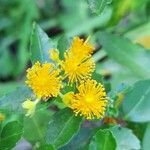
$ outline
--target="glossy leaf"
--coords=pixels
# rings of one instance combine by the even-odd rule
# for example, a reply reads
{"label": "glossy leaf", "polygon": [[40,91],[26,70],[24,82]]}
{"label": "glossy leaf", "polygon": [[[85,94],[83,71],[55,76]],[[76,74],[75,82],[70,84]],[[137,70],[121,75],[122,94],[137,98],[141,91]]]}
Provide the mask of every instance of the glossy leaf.
{"label": "glossy leaf", "polygon": [[64,109],[55,114],[54,115],[51,119],[48,126],[48,129],[46,137],[46,141],[49,145],[50,144],[54,145],[56,149],[59,148],[67,143],[73,136],[74,135],[78,132],[81,122],[82,118],[75,116],[71,109],[67,108]]}
{"label": "glossy leaf", "polygon": [[112,131],[110,131],[106,129],[107,130],[99,130],[93,137],[89,146],[89,150],[116,150],[116,142],[114,137],[111,132]]}
{"label": "glossy leaf", "polygon": [[135,83],[132,87],[125,95],[125,97],[123,101],[122,108],[126,119],[131,121],[138,122],[145,122],[150,121],[150,103],[149,99],[150,95],[150,80],[142,80],[144,81],[139,81]]}

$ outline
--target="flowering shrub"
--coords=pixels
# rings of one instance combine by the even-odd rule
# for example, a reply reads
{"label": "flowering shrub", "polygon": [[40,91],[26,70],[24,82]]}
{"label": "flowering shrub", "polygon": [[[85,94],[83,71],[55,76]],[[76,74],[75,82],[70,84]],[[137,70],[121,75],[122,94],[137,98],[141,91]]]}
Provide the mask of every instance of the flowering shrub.
{"label": "flowering shrub", "polygon": [[[22,86],[0,98],[0,150],[16,149],[20,142],[23,150],[22,141],[28,144],[34,149],[41,150],[133,150],[149,150],[150,126],[150,72],[149,68],[150,64],[148,37],[140,37],[136,37],[137,32],[141,31],[140,27],[134,31],[130,31],[124,34],[123,29],[117,30],[118,33],[122,33],[120,36],[111,32],[116,30],[108,27],[115,25],[125,12],[131,9],[140,8],[135,4],[136,0],[133,1],[132,6],[130,1],[123,2],[124,6],[120,11],[118,6],[123,1],[116,2],[116,0],[112,3],[114,11],[109,8],[110,0],[99,1],[91,0],[87,0],[87,3],[92,12],[98,15],[104,13],[108,14],[109,21],[107,22],[106,31],[101,31],[104,25],[101,25],[100,32],[92,33],[88,37],[89,32],[80,37],[80,29],[74,33],[73,31],[60,37],[50,38],[39,25],[33,23],[32,31],[30,41],[30,55],[25,56],[29,58],[31,63],[27,66],[25,73],[25,80]],[[146,30],[150,28],[149,23],[144,26],[146,35]],[[93,22],[91,20],[88,25],[87,32]],[[86,31],[81,25],[82,33]],[[100,21],[99,16],[93,19]],[[110,13],[113,17],[109,18]],[[120,12],[117,17],[118,10]],[[108,61],[104,61],[107,57]],[[96,26],[93,27],[96,31]]]}

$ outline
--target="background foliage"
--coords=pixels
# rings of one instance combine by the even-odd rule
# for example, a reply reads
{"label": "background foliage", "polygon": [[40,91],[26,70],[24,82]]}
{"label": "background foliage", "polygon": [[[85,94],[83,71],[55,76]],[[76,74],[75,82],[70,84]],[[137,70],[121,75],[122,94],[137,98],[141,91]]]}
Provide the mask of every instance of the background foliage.
{"label": "background foliage", "polygon": [[[124,150],[137,149],[149,150],[150,145],[149,141],[150,135],[150,65],[150,0],[68,0],[0,0],[0,94],[0,113],[5,115],[4,121],[0,123],[0,149],[5,150],[14,148],[18,142],[24,139],[32,144],[33,149],[50,150],[56,149],[65,150],[77,150],[81,149],[98,150]],[[66,108],[60,103],[55,101],[43,103],[37,107],[36,112],[34,117],[30,118],[24,116],[24,111],[21,106],[22,102],[28,97],[33,96],[31,91],[24,85],[25,74],[25,70],[29,67],[37,60],[44,62],[48,59],[47,50],[53,48],[61,49],[60,54],[63,58],[62,52],[68,47],[73,36],[76,35],[85,38],[91,35],[91,41],[96,47],[93,58],[96,63],[96,73],[92,76],[98,81],[103,82],[107,91],[111,103],[105,118],[102,120],[87,121],[75,116],[71,110]]]}

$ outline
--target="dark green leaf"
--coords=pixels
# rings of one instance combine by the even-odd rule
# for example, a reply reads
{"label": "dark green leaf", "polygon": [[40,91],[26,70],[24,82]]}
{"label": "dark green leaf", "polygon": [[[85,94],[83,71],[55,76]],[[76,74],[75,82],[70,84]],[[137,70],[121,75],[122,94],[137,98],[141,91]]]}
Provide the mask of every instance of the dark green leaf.
{"label": "dark green leaf", "polygon": [[54,115],[51,119],[48,126],[48,132],[47,130],[46,140],[48,144],[50,144],[54,145],[56,149],[62,146],[68,142],[73,136],[75,134],[78,132],[82,119],[82,118],[75,116],[71,109],[67,108],[64,109],[55,114]]}
{"label": "dark green leaf", "polygon": [[125,118],[128,120],[136,122],[145,122],[150,121],[150,103],[149,99],[150,95],[150,80],[142,80],[144,81],[139,81],[134,84],[125,95],[125,97],[123,101],[122,108],[125,115]]}
{"label": "dark green leaf", "polygon": [[112,131],[106,130],[99,130],[93,137],[91,142],[89,146],[89,150],[116,150],[116,142],[114,137],[111,132]]}
{"label": "dark green leaf", "polygon": [[138,45],[134,44],[128,40],[124,38],[104,32],[101,32],[99,35],[99,41],[102,45],[110,57],[120,64],[128,68],[132,73],[133,71],[134,75],[140,78],[149,78],[150,76],[150,71],[148,68],[150,65],[150,60],[147,55],[144,48],[143,48]]}
{"label": "dark green leaf", "polygon": [[23,128],[22,124],[17,121],[13,121],[8,123],[7,123],[3,128],[1,132],[0,141],[0,149],[3,150],[7,150],[12,149],[21,138],[21,137],[23,133]]}
{"label": "dark green leaf", "polygon": [[45,32],[35,23],[34,22],[33,27],[31,38],[30,53],[31,51],[31,60],[33,64],[37,61],[40,61],[42,63],[47,62],[45,61],[50,62],[49,54],[49,50],[55,48],[55,46],[51,39],[49,39],[49,38]]}
{"label": "dark green leaf", "polygon": [[116,140],[117,145],[117,149],[115,150],[132,150],[130,149],[139,150],[140,148],[140,142],[136,136],[134,135],[130,129],[117,126],[111,128],[110,129],[112,132]]}

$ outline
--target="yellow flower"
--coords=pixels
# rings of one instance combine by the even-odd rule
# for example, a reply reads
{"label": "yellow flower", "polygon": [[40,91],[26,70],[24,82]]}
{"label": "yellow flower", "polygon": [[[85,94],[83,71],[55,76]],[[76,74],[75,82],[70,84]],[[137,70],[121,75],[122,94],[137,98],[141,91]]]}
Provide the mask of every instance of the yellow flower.
{"label": "yellow flower", "polygon": [[74,95],[74,97],[71,104],[71,107],[77,116],[78,115],[83,116],[88,119],[92,119],[96,118],[98,119],[103,117],[104,115],[107,103],[106,93],[104,88],[102,84],[98,83],[94,80],[87,80],[87,81],[82,83],[77,87],[78,91],[78,93]]}
{"label": "yellow flower", "polygon": [[54,70],[54,68],[52,64],[48,63],[41,64],[38,62],[36,62],[32,67],[27,70],[27,80],[26,82],[28,85],[33,91],[38,98],[43,98],[45,99],[51,97],[56,97],[59,93],[61,87],[61,83],[59,75],[59,70]]}
{"label": "yellow flower", "polygon": [[1,112],[0,114],[0,122],[4,120],[5,118],[5,117]]}
{"label": "yellow flower", "polygon": [[65,55],[65,60],[62,64],[62,67],[65,73],[65,77],[66,75],[69,79],[69,83],[78,82],[78,81],[81,82],[81,80],[84,80],[91,77],[91,73],[93,72],[95,68],[95,64],[93,60],[89,58],[84,59],[81,61],[77,59],[79,58],[75,57],[70,57],[67,55]]}
{"label": "yellow flower", "polygon": [[72,44],[69,50],[67,51],[66,52],[64,56],[65,58],[63,62],[62,60],[62,69],[64,70],[65,76],[69,78],[69,83],[77,82],[81,82],[81,80],[86,80],[84,79],[90,78],[91,74],[94,70],[95,68],[95,64],[91,57],[91,53],[92,53],[94,49],[91,45],[86,42],[83,42],[83,40],[78,38],[79,37],[75,37],[73,40]]}
{"label": "yellow flower", "polygon": [[39,99],[35,100],[37,101],[32,101],[29,99],[26,100],[26,101],[22,103],[22,107],[27,110],[26,116],[33,116],[33,115],[35,111],[36,106],[39,101]]}
{"label": "yellow flower", "polygon": [[84,40],[79,38],[80,37],[74,37],[73,41],[72,42],[71,46],[69,50],[72,54],[80,57],[81,56],[88,56],[88,55],[93,53],[94,49],[94,46],[89,43],[88,44],[89,37],[85,42]]}

